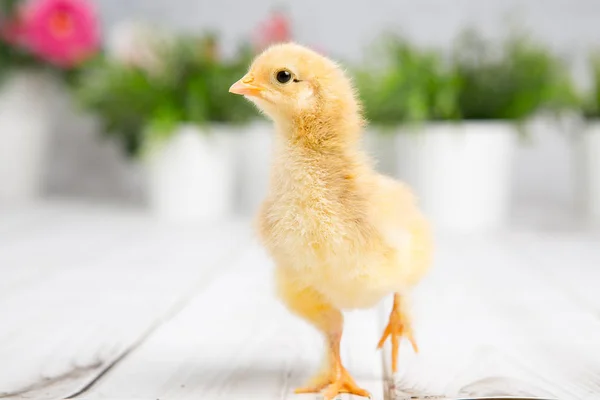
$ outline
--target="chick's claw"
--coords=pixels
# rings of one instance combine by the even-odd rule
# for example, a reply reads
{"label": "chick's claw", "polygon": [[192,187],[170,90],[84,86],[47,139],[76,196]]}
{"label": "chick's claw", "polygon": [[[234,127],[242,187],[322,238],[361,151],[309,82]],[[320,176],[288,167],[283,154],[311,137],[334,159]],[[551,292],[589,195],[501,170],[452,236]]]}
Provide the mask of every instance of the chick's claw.
{"label": "chick's claw", "polygon": [[396,337],[405,336],[409,340],[415,352],[418,352],[418,347],[411,328],[407,328],[406,322],[402,322],[402,317],[394,313],[395,314],[390,316],[390,320],[387,325],[381,338],[377,346],[378,349],[382,348],[385,342],[390,335],[393,335],[392,340],[398,339]]}
{"label": "chick's claw", "polygon": [[379,342],[377,348],[381,349],[388,337],[391,337],[392,347],[392,371],[393,373],[397,372],[397,367],[399,344],[399,338],[406,337],[410,342],[415,353],[418,353],[418,347],[408,318],[395,306],[390,315],[389,321]]}
{"label": "chick's claw", "polygon": [[323,400],[332,400],[336,398],[339,394],[343,393],[347,393],[368,398],[372,398],[369,392],[359,387],[352,381],[346,381],[341,379],[336,381],[331,384],[324,390],[323,395]]}
{"label": "chick's claw", "polygon": [[314,393],[318,393],[323,392],[323,400],[333,400],[340,394],[347,393],[368,398],[371,398],[370,393],[366,390],[359,387],[354,380],[346,370],[342,369],[340,372],[331,374],[335,376],[326,376],[313,379],[308,386],[299,388],[295,390],[295,394]]}
{"label": "chick's claw", "polygon": [[294,391],[296,394],[319,393],[326,387],[330,384],[330,382],[329,378],[323,378],[323,380],[322,381],[318,381],[314,380],[313,383],[311,383],[306,386],[295,389]]}

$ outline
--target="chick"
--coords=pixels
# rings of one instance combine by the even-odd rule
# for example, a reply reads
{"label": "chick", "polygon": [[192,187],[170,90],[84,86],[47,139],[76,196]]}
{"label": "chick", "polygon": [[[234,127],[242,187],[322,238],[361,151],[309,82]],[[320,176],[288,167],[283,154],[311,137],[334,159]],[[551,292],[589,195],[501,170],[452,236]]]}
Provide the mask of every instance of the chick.
{"label": "chick", "polygon": [[358,386],[342,364],[340,357],[340,344],[343,328],[343,311],[373,307],[385,297],[393,293],[394,301],[388,324],[378,344],[379,349],[390,336],[392,344],[392,370],[396,371],[399,340],[403,335],[417,349],[405,303],[409,291],[420,280],[431,264],[432,244],[429,226],[409,188],[391,178],[379,175],[361,147],[361,133],[365,123],[354,87],[349,79],[336,63],[305,47],[291,42],[270,47],[254,60],[247,74],[231,86],[230,92],[243,95],[275,123],[276,133],[268,194],[261,206],[257,220],[259,238],[274,261],[277,292],[290,311],[309,322],[325,335],[327,350],[323,369],[304,387],[297,389],[297,393],[323,392],[325,400],[329,400],[344,392],[368,397],[369,393]]}

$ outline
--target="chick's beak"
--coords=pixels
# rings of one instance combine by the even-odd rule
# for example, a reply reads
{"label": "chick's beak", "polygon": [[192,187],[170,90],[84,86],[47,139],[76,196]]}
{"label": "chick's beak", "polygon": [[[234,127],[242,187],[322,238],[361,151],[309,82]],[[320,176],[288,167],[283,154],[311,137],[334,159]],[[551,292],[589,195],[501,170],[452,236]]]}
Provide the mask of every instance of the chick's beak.
{"label": "chick's beak", "polygon": [[232,93],[241,95],[254,96],[258,97],[264,90],[264,87],[261,86],[254,83],[254,77],[250,75],[246,75],[241,79],[236,82],[230,87],[229,92]]}

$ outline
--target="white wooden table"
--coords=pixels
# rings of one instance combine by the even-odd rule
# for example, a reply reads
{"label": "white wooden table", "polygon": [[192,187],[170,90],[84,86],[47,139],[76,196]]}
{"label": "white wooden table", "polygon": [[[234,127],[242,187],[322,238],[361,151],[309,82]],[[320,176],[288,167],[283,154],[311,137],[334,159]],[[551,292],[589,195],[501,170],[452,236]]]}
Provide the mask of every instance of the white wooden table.
{"label": "white wooden table", "polygon": [[[290,315],[272,295],[271,263],[252,238],[247,222],[232,222],[199,227],[162,225],[136,212],[61,203],[35,207],[0,210],[0,398],[63,399],[289,399],[315,399],[315,395],[293,395],[293,388],[303,383],[318,365],[322,349],[319,335],[305,323]],[[374,399],[435,398],[504,395],[532,396],[561,399],[600,399],[600,234],[588,232],[535,233],[522,231],[485,236],[439,237],[435,268],[415,293],[413,301],[416,332],[421,351],[417,356],[403,342],[398,376],[389,377],[387,354],[374,350],[390,306],[348,314],[343,346],[343,359],[360,384],[372,392]]]}

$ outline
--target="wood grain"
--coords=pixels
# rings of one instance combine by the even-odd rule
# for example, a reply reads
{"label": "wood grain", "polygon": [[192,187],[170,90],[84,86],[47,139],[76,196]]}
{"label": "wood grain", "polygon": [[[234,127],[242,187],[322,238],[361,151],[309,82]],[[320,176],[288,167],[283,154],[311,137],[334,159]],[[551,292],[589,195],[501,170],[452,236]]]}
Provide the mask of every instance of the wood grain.
{"label": "wood grain", "polygon": [[[316,395],[293,395],[293,388],[302,384],[318,367],[323,350],[320,335],[309,325],[289,313],[273,295],[272,262],[249,236],[247,226],[233,223],[201,227],[163,226],[134,211],[61,204],[20,210],[0,210],[0,398],[65,399],[233,399],[317,399]],[[411,300],[420,353],[415,355],[407,342],[401,343],[399,373],[392,378],[389,371],[389,347],[380,352],[375,348],[390,310],[390,297],[374,310],[348,313],[342,344],[342,359],[360,384],[372,392],[374,400],[418,398],[449,399],[499,395],[527,396],[568,400],[600,400],[600,234],[585,232],[508,232],[494,235],[440,236],[433,273],[416,289]]]}
{"label": "wood grain", "polygon": [[[203,292],[198,294],[184,311],[168,324],[163,326],[138,349],[81,397],[87,399],[131,397],[150,399],[271,399],[314,398],[314,395],[293,395],[293,388],[302,384],[318,368],[323,349],[320,336],[308,325],[288,313],[273,295],[271,263],[260,249],[254,247],[239,261],[237,266],[224,273]],[[347,316],[347,327],[343,342],[343,356],[348,367],[361,385],[372,391],[376,398],[382,398],[382,382],[380,358],[375,351],[377,326],[374,312]]]}
{"label": "wood grain", "polygon": [[[402,348],[401,370],[393,380],[393,397],[397,399],[433,397],[512,396],[589,400],[599,398],[600,344],[600,320],[591,312],[573,300],[561,286],[550,285],[543,275],[548,272],[543,265],[535,264],[536,257],[523,257],[518,249],[528,248],[540,257],[542,253],[552,254],[551,242],[532,250],[521,236],[500,235],[496,237],[445,238],[439,241],[438,261],[432,274],[417,291],[414,297],[417,335],[421,349],[418,355],[413,354],[405,342]],[[598,272],[593,268],[581,270],[580,279],[590,278]],[[593,257],[580,252],[578,256]]]}
{"label": "wood grain", "polygon": [[[234,248],[240,244],[247,229],[234,225],[218,230],[162,227],[113,217],[99,225],[84,217],[69,230],[51,226],[29,234],[29,248],[26,240],[1,247],[0,260],[4,261],[0,268],[1,282],[13,282],[0,293],[0,398],[23,397],[45,399],[64,399],[83,389],[130,351],[157,327],[184,306],[189,297],[211,280],[216,267],[225,268]],[[113,240],[102,240],[99,236],[111,234]],[[23,269],[31,279],[22,279]]]}

